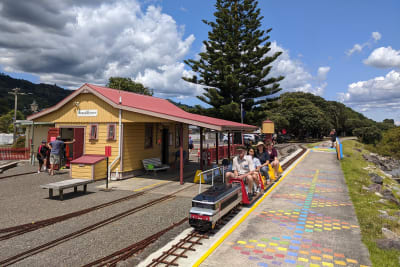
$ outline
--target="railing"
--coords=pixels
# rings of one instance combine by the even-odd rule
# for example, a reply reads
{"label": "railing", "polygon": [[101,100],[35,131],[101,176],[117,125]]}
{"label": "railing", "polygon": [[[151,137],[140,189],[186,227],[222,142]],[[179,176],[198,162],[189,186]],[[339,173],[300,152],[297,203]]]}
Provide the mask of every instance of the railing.
{"label": "railing", "polygon": [[[210,166],[216,159],[216,153],[217,149],[214,147],[215,148],[210,148],[206,149],[207,153],[207,164]],[[228,158],[228,146],[219,146],[218,149],[218,159],[221,159]],[[230,156],[234,156],[236,153],[236,147],[241,146],[239,145],[231,145],[230,154]]]}
{"label": "railing", "polygon": [[0,160],[25,160],[30,158],[30,149],[28,148],[14,148],[9,147],[5,148],[0,148]]}
{"label": "railing", "polygon": [[212,180],[212,187],[214,184],[214,177],[222,174],[223,182],[224,183],[225,183],[224,179],[225,173],[224,173],[225,171],[224,166],[221,166],[217,167],[204,171],[200,173],[198,173],[199,179],[199,194],[201,193],[202,177],[203,176],[205,182],[207,174],[211,172]]}

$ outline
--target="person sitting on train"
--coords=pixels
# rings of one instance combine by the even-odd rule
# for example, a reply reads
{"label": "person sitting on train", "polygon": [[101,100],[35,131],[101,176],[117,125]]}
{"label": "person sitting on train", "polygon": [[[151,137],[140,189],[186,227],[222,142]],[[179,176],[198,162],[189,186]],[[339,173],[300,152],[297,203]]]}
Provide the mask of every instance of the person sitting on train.
{"label": "person sitting on train", "polygon": [[268,174],[268,166],[270,162],[270,158],[269,155],[265,150],[265,146],[263,142],[261,141],[259,141],[256,145],[257,149],[255,157],[259,159],[261,164],[260,169],[261,174],[264,176],[268,185],[270,182],[270,178]]}
{"label": "person sitting on train", "polygon": [[234,157],[232,167],[233,172],[227,172],[225,175],[227,185],[228,184],[231,178],[237,178],[242,175],[245,175],[243,176],[243,180],[248,186],[248,191],[249,199],[252,198],[253,194],[254,194],[253,187],[253,176],[252,172],[256,169],[254,169],[254,164],[251,158],[245,156],[246,152],[244,148],[243,147],[239,147],[235,149],[238,153],[238,155]]}
{"label": "person sitting on train", "polygon": [[279,176],[279,163],[277,150],[273,147],[273,144],[269,142],[270,143],[267,143],[267,152],[269,156],[271,164],[271,166],[274,170],[275,177],[278,178]]}
{"label": "person sitting on train", "polygon": [[253,162],[255,170],[252,174],[252,176],[253,180],[256,185],[256,191],[259,192],[260,190],[260,184],[259,177],[258,177],[261,166],[262,165],[260,161],[256,156],[255,158],[255,152],[254,148],[251,147],[248,149],[247,156],[251,158]]}

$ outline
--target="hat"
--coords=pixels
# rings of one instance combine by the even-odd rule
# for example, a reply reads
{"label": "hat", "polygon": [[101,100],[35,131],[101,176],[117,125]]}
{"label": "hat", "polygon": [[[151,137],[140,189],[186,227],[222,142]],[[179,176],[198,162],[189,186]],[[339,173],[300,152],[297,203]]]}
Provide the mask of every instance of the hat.
{"label": "hat", "polygon": [[59,137],[58,135],[56,139],[60,140],[61,138],[60,134]]}
{"label": "hat", "polygon": [[246,150],[246,147],[242,146],[238,146],[234,149],[239,150]]}
{"label": "hat", "polygon": [[256,144],[257,148],[259,145],[265,146],[265,144],[261,141],[260,141]]}
{"label": "hat", "polygon": [[46,139],[42,139],[42,142],[40,143],[47,143]]}

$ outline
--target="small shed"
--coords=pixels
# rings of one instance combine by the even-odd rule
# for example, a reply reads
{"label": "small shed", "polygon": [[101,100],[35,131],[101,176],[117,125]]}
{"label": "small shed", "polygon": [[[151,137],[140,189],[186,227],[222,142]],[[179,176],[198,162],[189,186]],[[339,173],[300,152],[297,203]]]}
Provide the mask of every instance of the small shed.
{"label": "small shed", "polygon": [[76,178],[96,180],[105,179],[107,176],[107,172],[106,157],[102,155],[85,155],[71,161],[70,172],[71,170],[71,177]]}

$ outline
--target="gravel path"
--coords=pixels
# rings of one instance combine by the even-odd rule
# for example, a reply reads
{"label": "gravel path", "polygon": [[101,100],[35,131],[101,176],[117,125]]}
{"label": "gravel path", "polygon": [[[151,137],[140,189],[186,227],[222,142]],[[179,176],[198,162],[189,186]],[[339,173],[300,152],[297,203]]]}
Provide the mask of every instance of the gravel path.
{"label": "gravel path", "polygon": [[[15,266],[80,266],[112,253],[157,232],[187,216],[191,203],[191,199],[196,190],[192,186],[193,194],[182,193],[183,197],[176,197],[128,216],[110,224],[56,246],[48,250],[25,259],[15,264]],[[95,186],[101,185],[101,181],[88,186],[88,194],[77,194],[66,192],[64,202],[56,199],[48,199],[48,191],[39,188],[40,184],[69,179],[68,173],[51,176],[41,173],[0,180],[0,211],[2,215],[0,219],[1,228],[48,218],[79,210],[133,194],[131,191],[115,190],[111,192],[99,191]],[[149,192],[139,197],[126,201],[62,222],[0,242],[0,261],[37,246],[95,223],[163,196],[156,193]],[[20,173],[35,170],[28,163],[24,165],[5,172],[3,176],[15,173]],[[163,245],[163,241],[159,241],[151,250]],[[185,229],[189,224],[183,224],[180,228]],[[181,188],[171,188],[171,193]]]}

